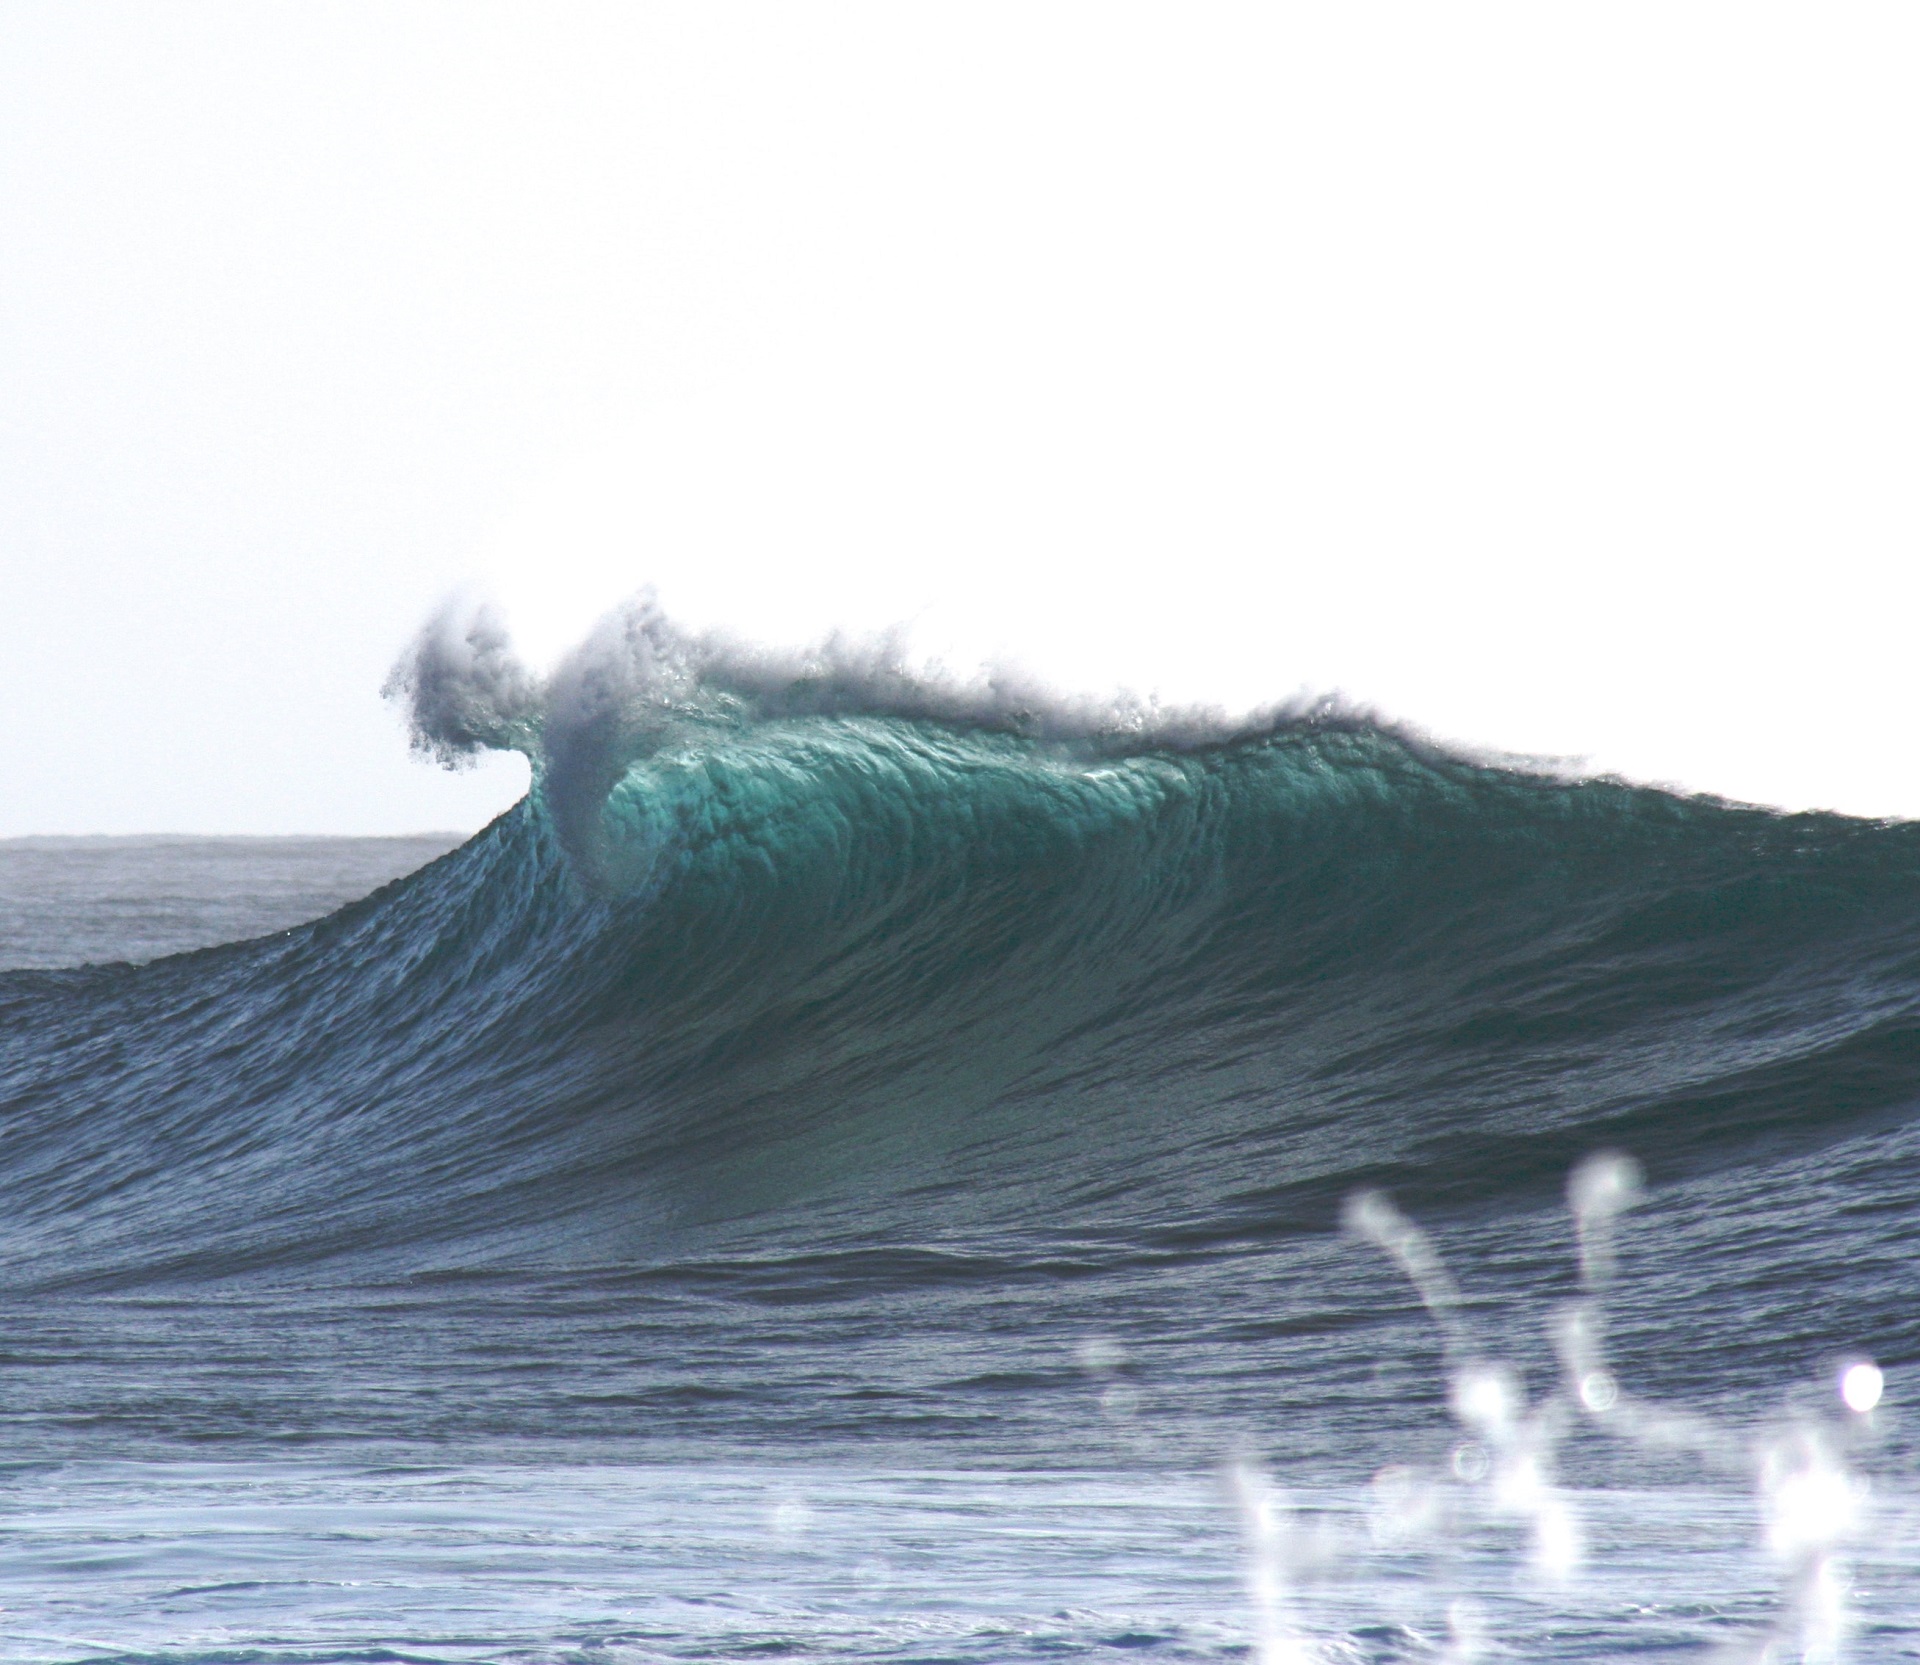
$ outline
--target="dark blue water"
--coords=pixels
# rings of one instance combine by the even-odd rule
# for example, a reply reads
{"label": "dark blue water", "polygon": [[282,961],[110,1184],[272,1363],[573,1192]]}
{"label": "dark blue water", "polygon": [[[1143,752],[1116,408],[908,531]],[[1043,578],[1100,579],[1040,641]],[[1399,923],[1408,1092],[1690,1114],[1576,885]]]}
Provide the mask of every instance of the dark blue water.
{"label": "dark blue water", "polygon": [[[882,660],[781,663],[689,642],[642,612],[542,687],[482,634],[429,636],[408,668],[423,744],[519,744],[535,757],[529,798],[462,848],[332,917],[281,936],[125,967],[0,975],[0,1660],[1920,1657],[1920,1573],[1904,1412],[1920,1387],[1920,827],[1781,814],[1466,761],[1326,710],[1239,722],[916,684]],[[1631,1152],[1645,1176],[1609,1278],[1563,1201],[1568,1173],[1596,1150]],[[1369,1187],[1395,1199],[1377,1231],[1415,1272],[1443,1255],[1459,1298],[1429,1279],[1436,1314],[1391,1254],[1342,1230],[1343,1204]],[[1884,1397],[1851,1411],[1841,1371],[1871,1358]]]}

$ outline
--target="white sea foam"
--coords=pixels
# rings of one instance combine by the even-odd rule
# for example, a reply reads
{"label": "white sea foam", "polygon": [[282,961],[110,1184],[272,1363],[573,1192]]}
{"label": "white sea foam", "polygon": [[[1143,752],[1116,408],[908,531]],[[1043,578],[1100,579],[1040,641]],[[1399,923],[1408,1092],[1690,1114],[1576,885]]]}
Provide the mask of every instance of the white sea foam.
{"label": "white sea foam", "polygon": [[386,694],[403,701],[417,748],[449,764],[485,748],[541,746],[549,756],[613,726],[638,739],[691,719],[735,716],[875,715],[979,725],[1050,739],[1122,739],[1175,748],[1209,745],[1258,734],[1282,722],[1313,716],[1368,721],[1365,708],[1328,696],[1299,693],[1250,708],[1171,703],[1127,689],[1087,693],[1065,691],[1010,660],[956,667],[918,652],[906,627],[862,634],[834,633],[800,646],[756,644],[723,630],[687,631],[665,613],[651,593],[643,592],[612,610],[542,679],[515,657],[505,623],[489,604],[462,596],[445,603],[425,624],[387,680]]}

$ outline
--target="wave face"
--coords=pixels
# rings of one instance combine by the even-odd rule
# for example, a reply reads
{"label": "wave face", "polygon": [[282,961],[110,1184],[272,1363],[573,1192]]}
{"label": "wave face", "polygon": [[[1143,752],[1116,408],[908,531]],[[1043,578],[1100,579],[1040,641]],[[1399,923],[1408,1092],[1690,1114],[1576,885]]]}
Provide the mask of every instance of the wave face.
{"label": "wave face", "polygon": [[1660,1182],[1766,1153],[1809,1151],[1909,1114],[1920,1089],[1920,827],[1771,812],[1464,761],[1356,716],[1295,708],[1241,724],[1140,708],[1068,709],[1000,688],[984,705],[877,668],[795,664],[751,676],[639,613],[620,628],[672,671],[637,680],[566,668],[544,692],[497,654],[477,687],[430,689],[459,744],[523,744],[537,762],[531,795],[468,844],[416,875],[301,931],[145,965],[0,976],[5,1262],[15,1283],[120,1281],[333,1265],[597,1264],[785,1244],[883,1249],[1012,1237],[1162,1249],[1328,1230],[1353,1186],[1385,1183],[1416,1209],[1531,1206],[1596,1145],[1634,1149]]}

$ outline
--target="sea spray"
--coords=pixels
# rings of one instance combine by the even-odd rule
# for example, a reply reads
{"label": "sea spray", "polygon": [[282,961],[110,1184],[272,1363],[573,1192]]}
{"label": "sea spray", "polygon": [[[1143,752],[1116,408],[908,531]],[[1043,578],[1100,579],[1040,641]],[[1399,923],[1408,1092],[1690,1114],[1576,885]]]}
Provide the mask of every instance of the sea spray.
{"label": "sea spray", "polygon": [[[1884,1376],[1870,1360],[1854,1360],[1835,1376],[1835,1394],[1846,1414],[1836,1419],[1830,1405],[1783,1423],[1734,1424],[1704,1413],[1645,1402],[1624,1387],[1605,1349],[1605,1301],[1616,1275],[1616,1222],[1643,1194],[1639,1165],[1616,1153],[1601,1153],[1576,1165],[1567,1188],[1583,1296],[1558,1308],[1549,1319],[1562,1370],[1551,1392],[1530,1410],[1518,1368],[1481,1352],[1461,1317],[1461,1293],[1430,1239],[1377,1190],[1354,1193],[1342,1216],[1349,1232],[1383,1251],[1413,1285],[1443,1338],[1450,1409],[1469,1441],[1452,1451],[1449,1477],[1476,1493],[1486,1514],[1519,1520],[1530,1540],[1525,1564],[1536,1579],[1563,1586],[1580,1568],[1584,1551],[1576,1496],[1553,1483],[1554,1454],[1580,1417],[1603,1433],[1670,1455],[1689,1455],[1711,1476],[1751,1475],[1756,1486],[1756,1537],[1777,1568],[1776,1614],[1764,1631],[1721,1643],[1721,1657],[1759,1662],[1793,1659],[1819,1665],[1841,1660],[1851,1627],[1845,1554],[1864,1528],[1871,1487],[1848,1467],[1882,1395]],[[1308,1642],[1280,1626],[1281,1558],[1271,1493],[1255,1489],[1244,1504],[1261,1634],[1282,1637],[1275,1658],[1312,1658]],[[1382,1499],[1390,1515],[1373,1539],[1398,1550],[1433,1533],[1444,1519],[1413,1469],[1383,1470]],[[1466,1657],[1456,1624],[1450,1654]]]}

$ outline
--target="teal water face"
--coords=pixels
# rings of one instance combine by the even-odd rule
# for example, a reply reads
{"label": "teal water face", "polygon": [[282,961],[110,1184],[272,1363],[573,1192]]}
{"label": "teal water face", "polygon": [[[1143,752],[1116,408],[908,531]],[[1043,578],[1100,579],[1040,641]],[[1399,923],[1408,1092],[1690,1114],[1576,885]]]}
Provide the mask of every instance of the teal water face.
{"label": "teal water face", "polygon": [[1437,757],[1375,730],[1311,724],[1205,751],[1126,754],[890,718],[777,720],[632,761],[602,803],[589,857],[569,853],[547,787],[467,846],[395,889],[291,936],[134,970],[0,977],[0,1079],[13,1129],[0,1161],[13,1206],[0,1241],[22,1277],[142,1277],[170,1267],[206,1274],[345,1256],[586,1261],[761,1238],[902,1240],[999,1229],[1227,1237],[1331,1229],[1347,1190],[1385,1183],[1424,1207],[1485,1206],[1552,1195],[1572,1161],[1602,1143],[1639,1151],[1656,1181],[1714,1167],[1757,1145],[1813,1149],[1855,1127],[1902,1121],[1920,1084],[1920,829],[1740,810],[1601,783],[1559,784]]}

